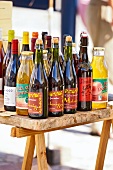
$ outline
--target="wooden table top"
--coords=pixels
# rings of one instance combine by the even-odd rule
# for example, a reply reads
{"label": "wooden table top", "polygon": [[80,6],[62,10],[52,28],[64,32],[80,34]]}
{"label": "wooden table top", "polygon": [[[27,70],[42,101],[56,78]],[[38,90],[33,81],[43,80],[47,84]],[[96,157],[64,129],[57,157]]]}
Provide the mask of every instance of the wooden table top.
{"label": "wooden table top", "polygon": [[[64,116],[58,117],[50,117],[46,119],[32,119],[27,116],[23,116],[17,115],[7,117],[1,116],[0,117],[0,123],[2,124],[11,125],[17,127],[22,128],[39,131],[40,132],[45,132],[62,129],[66,128],[80,125],[85,124],[86,124],[99,121],[106,119],[111,119],[113,114],[113,113],[112,109],[108,108],[106,109],[97,110],[84,112],[77,111],[77,113],[73,114],[64,114]],[[0,97],[0,107],[3,107],[3,97]]]}

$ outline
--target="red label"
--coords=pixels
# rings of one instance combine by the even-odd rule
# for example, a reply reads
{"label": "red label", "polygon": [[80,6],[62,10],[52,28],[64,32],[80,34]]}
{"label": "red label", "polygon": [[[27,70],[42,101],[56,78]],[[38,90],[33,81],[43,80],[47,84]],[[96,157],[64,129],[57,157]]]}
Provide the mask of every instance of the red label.
{"label": "red label", "polygon": [[78,95],[79,101],[92,101],[92,78],[90,77],[86,77],[88,78],[79,78],[79,85],[78,83],[79,91],[79,95],[78,93],[79,97]]}
{"label": "red label", "polygon": [[38,114],[43,114],[43,97],[42,92],[36,92],[38,93],[30,92],[28,94],[29,98],[28,99],[28,112],[32,114],[32,113],[35,114],[33,113]]}
{"label": "red label", "polygon": [[71,88],[69,89],[65,89],[64,98],[64,108],[67,109],[73,109],[77,108],[77,88]]}
{"label": "red label", "polygon": [[61,91],[50,91],[49,94],[49,112],[59,112],[64,110],[64,94],[63,90]]}

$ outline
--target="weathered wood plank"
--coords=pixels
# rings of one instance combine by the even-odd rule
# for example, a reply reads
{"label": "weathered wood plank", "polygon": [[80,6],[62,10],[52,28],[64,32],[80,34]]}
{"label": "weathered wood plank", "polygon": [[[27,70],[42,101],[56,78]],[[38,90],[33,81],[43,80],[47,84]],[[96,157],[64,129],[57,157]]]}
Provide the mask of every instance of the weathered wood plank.
{"label": "weathered wood plank", "polygon": [[56,117],[52,118],[50,117],[46,119],[32,119],[27,116],[22,116],[18,115],[7,117],[1,117],[0,115],[0,123],[3,124],[12,125],[17,127],[21,127],[27,129],[35,130],[40,131],[48,131],[56,129],[60,129],[68,127],[75,126],[82,124],[86,124],[91,122],[95,122],[103,119],[106,118],[108,119],[111,115],[113,111],[112,110],[108,108],[109,109],[104,109],[92,111],[84,112],[78,112],[75,114],[71,114],[65,115],[61,117]]}

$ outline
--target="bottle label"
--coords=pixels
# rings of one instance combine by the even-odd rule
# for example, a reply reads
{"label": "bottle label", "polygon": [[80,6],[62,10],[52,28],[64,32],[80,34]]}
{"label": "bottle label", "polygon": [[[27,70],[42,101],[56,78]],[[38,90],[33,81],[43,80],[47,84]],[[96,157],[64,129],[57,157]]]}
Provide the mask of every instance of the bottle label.
{"label": "bottle label", "polygon": [[16,106],[16,87],[12,87],[4,86],[4,105],[7,106]]}
{"label": "bottle label", "polygon": [[73,109],[77,108],[77,88],[71,88],[69,89],[65,89],[64,98],[64,108],[67,109]]}
{"label": "bottle label", "polygon": [[28,109],[28,98],[29,84],[16,84],[16,108],[23,109]]}
{"label": "bottle label", "polygon": [[104,101],[105,102],[109,101],[108,100],[108,79],[93,79],[92,95],[92,101],[96,102],[100,102],[99,103]]}
{"label": "bottle label", "polygon": [[32,113],[35,114],[43,114],[43,96],[42,92],[36,92],[38,93],[30,92],[28,94],[29,98],[28,99],[28,111],[31,115]]}
{"label": "bottle label", "polygon": [[49,112],[60,112],[64,110],[64,91],[62,90],[60,91],[50,91],[49,94]]}
{"label": "bottle label", "polygon": [[78,85],[79,89],[79,93],[78,96],[79,94],[78,99],[79,101],[83,102],[87,101],[85,102],[89,101],[92,101],[92,78],[90,77],[85,77],[87,78],[80,77],[79,80]]}
{"label": "bottle label", "polygon": [[3,79],[1,77],[0,79],[0,95],[2,92],[2,83]]}

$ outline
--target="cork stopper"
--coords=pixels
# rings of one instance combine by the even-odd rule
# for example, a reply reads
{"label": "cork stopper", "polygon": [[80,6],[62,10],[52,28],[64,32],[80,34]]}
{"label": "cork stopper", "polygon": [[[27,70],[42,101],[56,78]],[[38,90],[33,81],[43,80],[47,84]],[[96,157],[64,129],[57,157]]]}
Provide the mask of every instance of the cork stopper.
{"label": "cork stopper", "polygon": [[72,37],[70,36],[66,36],[66,42],[72,42]]}
{"label": "cork stopper", "polygon": [[59,38],[58,37],[54,37],[53,39],[53,43],[56,44],[60,43],[59,42]]}
{"label": "cork stopper", "polygon": [[43,44],[43,40],[41,39],[37,39],[36,42],[36,44],[38,44],[42,45]]}
{"label": "cork stopper", "polygon": [[21,55],[22,53],[22,56],[29,56],[33,55],[33,52],[29,51],[22,51]]}

